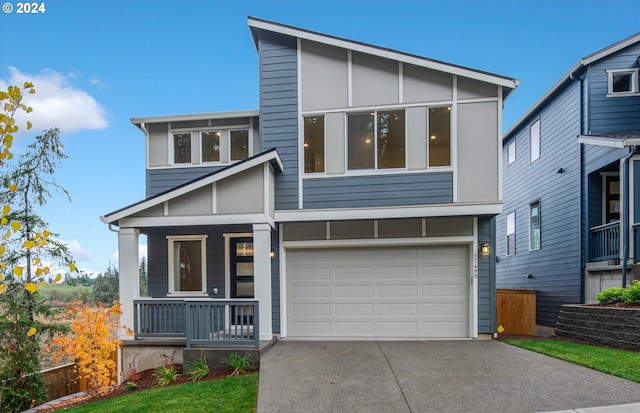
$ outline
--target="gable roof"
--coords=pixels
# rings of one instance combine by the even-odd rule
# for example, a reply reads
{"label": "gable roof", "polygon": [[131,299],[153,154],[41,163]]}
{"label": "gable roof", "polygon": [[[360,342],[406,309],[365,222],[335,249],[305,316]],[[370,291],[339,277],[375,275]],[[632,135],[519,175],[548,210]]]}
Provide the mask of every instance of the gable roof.
{"label": "gable roof", "polygon": [[257,30],[265,30],[342,48],[385,58],[457,75],[484,82],[495,84],[503,87],[503,96],[504,100],[518,85],[520,80],[488,72],[474,69],[429,58],[369,44],[286,25],[249,16],[248,23],[257,48]]}
{"label": "gable roof", "polygon": [[575,79],[575,75],[589,65],[607,57],[627,47],[640,42],[640,32],[604,48],[581,59],[575,64],[542,96],[503,134],[503,141],[509,138],[512,133],[521,127],[523,123],[540,109],[544,104],[567,84]]}
{"label": "gable roof", "polygon": [[283,167],[282,163],[276,149],[273,148],[266,151],[216,171],[206,174],[201,177],[185,183],[166,191],[124,207],[100,217],[101,221],[106,224],[117,224],[117,221],[121,219],[155,206],[198,189],[266,162],[270,162],[275,169],[282,171]]}

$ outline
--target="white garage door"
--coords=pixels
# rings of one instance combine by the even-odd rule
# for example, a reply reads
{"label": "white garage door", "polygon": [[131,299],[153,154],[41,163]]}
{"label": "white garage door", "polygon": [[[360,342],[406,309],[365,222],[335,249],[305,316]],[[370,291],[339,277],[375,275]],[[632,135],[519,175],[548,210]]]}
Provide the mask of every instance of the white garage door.
{"label": "white garage door", "polygon": [[413,247],[342,248],[288,250],[286,263],[287,291],[287,315],[288,337],[395,338],[417,337],[434,338],[469,337],[469,279],[468,246],[421,246]]}

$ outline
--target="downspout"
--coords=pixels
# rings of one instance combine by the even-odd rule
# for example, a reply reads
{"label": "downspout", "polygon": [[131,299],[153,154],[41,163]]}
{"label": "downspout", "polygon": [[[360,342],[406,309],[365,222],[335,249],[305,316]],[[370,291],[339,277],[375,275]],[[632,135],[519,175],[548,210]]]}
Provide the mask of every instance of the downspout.
{"label": "downspout", "polygon": [[[585,229],[589,227],[585,222],[587,216],[586,209],[587,202],[585,200],[588,196],[583,192],[585,187],[584,183],[585,177],[585,149],[583,143],[579,143],[579,185],[580,189],[579,206],[579,215],[578,219],[580,231],[578,241],[579,245],[580,267],[579,281],[580,285],[579,298],[579,303],[585,303],[585,283],[586,253],[587,244],[585,241]],[[572,72],[569,77],[570,81],[579,81],[579,126],[580,134],[584,134],[586,129],[585,124],[585,102],[584,95],[585,95],[583,78],[576,75],[576,72]]]}
{"label": "downspout", "polygon": [[623,232],[623,251],[622,274],[622,288],[625,288],[627,284],[627,263],[629,256],[629,161],[636,151],[636,146],[632,145],[630,148],[629,153],[625,156],[623,166],[623,173],[625,181],[624,183],[623,202],[624,213],[622,218]]}

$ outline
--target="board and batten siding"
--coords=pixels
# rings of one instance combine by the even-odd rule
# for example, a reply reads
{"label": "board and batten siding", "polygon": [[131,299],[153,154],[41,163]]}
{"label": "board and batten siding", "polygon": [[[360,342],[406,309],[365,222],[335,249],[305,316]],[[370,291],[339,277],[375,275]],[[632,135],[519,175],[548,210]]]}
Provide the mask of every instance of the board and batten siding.
{"label": "board and batten siding", "polygon": [[495,217],[478,217],[478,243],[487,241],[491,247],[489,255],[478,254],[478,275],[477,279],[478,287],[478,332],[482,334],[490,334],[495,332],[495,290],[496,286],[495,279],[495,244]]}
{"label": "board and batten siding", "polygon": [[635,44],[589,66],[587,72],[589,107],[589,124],[587,130],[592,134],[611,132],[640,131],[640,95],[624,97],[607,97],[608,85],[608,77],[607,70],[616,69],[625,69],[638,68],[637,60],[640,53],[640,44]]}
{"label": "board and batten siding", "polygon": [[276,176],[275,195],[275,208],[279,210],[298,209],[298,103],[297,38],[283,35],[263,30],[257,30],[258,38],[259,71],[260,93],[260,112],[261,152],[276,147],[282,163],[284,171]]}
{"label": "board and batten siding", "polygon": [[[496,288],[537,290],[537,324],[554,325],[562,304],[579,303],[582,287],[580,237],[580,144],[576,141],[580,131],[580,83],[574,82],[555,98],[539,113],[505,139],[503,146],[504,205],[503,212],[496,220],[497,242],[497,257]],[[540,200],[541,234],[541,246],[539,250],[530,251],[529,216],[530,203]],[[539,116],[541,128],[540,158],[530,163],[529,127]],[[516,248],[515,255],[506,256],[507,214],[516,212]],[[516,161],[508,165],[508,146],[515,139]]]}
{"label": "board and batten siding", "polygon": [[448,204],[453,203],[453,172],[437,172],[431,173],[395,174],[368,176],[338,177],[310,179],[303,180],[303,201],[305,209],[338,208],[369,207],[413,205]]}
{"label": "board and batten siding", "polygon": [[167,191],[208,174],[215,172],[226,167],[226,166],[196,167],[157,169],[146,169],[146,197],[148,198]]}

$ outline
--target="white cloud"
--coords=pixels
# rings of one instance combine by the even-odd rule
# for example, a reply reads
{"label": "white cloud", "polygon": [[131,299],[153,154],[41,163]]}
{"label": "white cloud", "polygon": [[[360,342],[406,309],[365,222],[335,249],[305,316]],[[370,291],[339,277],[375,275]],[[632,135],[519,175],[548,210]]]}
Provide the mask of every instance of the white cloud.
{"label": "white cloud", "polygon": [[[138,249],[138,257],[140,261],[144,256],[146,262],[148,262],[148,258],[147,245],[145,244],[139,244]],[[111,263],[117,266],[118,266],[119,255],[117,249],[110,257],[109,259]]]}
{"label": "white cloud", "polygon": [[78,261],[88,261],[93,260],[94,256],[92,252],[85,249],[77,240],[73,240],[69,242],[63,241],[68,247],[74,258]]}
{"label": "white cloud", "polygon": [[[8,67],[11,75],[8,81],[0,78],[0,86],[4,91],[10,85],[22,86],[25,81],[29,81],[33,83],[37,93],[27,96],[24,103],[34,109],[28,116],[20,111],[16,117],[19,125],[25,125],[27,118],[33,125],[32,130],[36,132],[56,127],[67,133],[88,129],[92,130],[106,128],[108,124],[105,118],[105,110],[94,98],[85,91],[74,87],[70,83],[68,78],[77,79],[76,74],[65,76],[52,70],[45,70],[39,74],[31,74],[21,73],[16,67]],[[22,126],[21,131],[26,130]]]}

